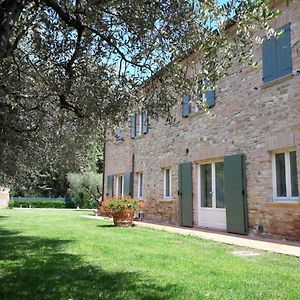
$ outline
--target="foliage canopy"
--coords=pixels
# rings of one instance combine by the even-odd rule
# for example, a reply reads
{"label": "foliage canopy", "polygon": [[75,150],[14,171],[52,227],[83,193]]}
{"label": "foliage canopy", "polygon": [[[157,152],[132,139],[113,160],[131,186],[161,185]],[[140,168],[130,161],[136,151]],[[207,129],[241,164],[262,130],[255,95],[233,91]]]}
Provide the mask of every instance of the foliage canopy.
{"label": "foliage canopy", "polygon": [[[226,73],[235,58],[252,64],[252,35],[258,28],[272,33],[266,22],[278,14],[268,0],[231,0],[220,6],[216,0],[177,0],[104,0],[98,1],[76,0],[0,0],[0,172],[1,180],[9,179],[32,169],[39,173],[43,169],[57,170],[63,166],[74,171],[85,169],[90,157],[95,155],[95,143],[99,146],[99,138],[103,136],[104,128],[111,128],[125,121],[133,110],[147,109],[149,115],[163,116],[170,121],[170,110],[184,91],[207,78],[211,84]],[[202,61],[201,71],[192,78],[188,78],[183,60],[192,50],[201,53]],[[230,36],[226,30],[230,24],[235,24]],[[149,88],[146,93],[141,87],[146,81]]]}

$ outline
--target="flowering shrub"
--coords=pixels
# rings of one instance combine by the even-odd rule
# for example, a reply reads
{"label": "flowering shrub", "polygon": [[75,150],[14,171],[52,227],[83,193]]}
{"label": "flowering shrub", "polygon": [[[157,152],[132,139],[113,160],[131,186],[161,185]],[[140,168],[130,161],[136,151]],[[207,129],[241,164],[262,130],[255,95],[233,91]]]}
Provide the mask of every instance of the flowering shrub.
{"label": "flowering shrub", "polygon": [[112,216],[112,215],[120,213],[122,211],[136,211],[142,207],[143,203],[142,204],[139,200],[123,197],[125,198],[118,197],[114,197],[116,198],[111,198],[107,200],[102,201],[100,208],[101,214],[108,216]]}

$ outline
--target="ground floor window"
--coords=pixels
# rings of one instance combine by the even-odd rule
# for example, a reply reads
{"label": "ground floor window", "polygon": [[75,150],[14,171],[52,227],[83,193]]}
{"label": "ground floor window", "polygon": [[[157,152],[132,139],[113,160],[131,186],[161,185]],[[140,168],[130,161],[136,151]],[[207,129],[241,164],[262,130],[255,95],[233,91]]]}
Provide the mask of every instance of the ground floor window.
{"label": "ground floor window", "polygon": [[138,173],[138,198],[141,198],[139,199],[143,198],[143,173]]}
{"label": "ground floor window", "polygon": [[296,150],[286,150],[288,151],[275,152],[272,156],[272,162],[273,184],[273,200],[287,200],[291,199],[292,200],[299,199],[298,182],[297,169],[297,165]]}
{"label": "ground floor window", "polygon": [[119,197],[123,197],[124,195],[124,175],[116,175],[115,178],[115,186],[116,196]]}
{"label": "ground floor window", "polygon": [[164,171],[164,198],[171,198],[171,168],[165,168]]}
{"label": "ground floor window", "polygon": [[203,164],[199,165],[199,189],[200,201],[201,207],[212,208],[226,208],[224,193],[224,162],[213,162],[211,163]]}

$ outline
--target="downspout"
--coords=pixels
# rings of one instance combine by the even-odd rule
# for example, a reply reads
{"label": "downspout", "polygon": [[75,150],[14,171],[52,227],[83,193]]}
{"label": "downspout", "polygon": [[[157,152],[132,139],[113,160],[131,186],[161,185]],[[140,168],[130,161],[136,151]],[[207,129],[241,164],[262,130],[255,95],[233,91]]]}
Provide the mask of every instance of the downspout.
{"label": "downspout", "polygon": [[134,180],[135,174],[134,176],[135,172],[135,155],[133,152],[132,157],[132,178],[131,189],[132,193],[131,198],[134,198]]}
{"label": "downspout", "polygon": [[102,178],[102,196],[101,203],[104,199],[104,195],[105,189],[104,190],[105,180],[105,160],[106,160],[105,158],[106,154],[105,156],[106,150],[106,127],[105,125],[104,131],[104,135],[103,152],[103,166],[102,175],[103,173]]}

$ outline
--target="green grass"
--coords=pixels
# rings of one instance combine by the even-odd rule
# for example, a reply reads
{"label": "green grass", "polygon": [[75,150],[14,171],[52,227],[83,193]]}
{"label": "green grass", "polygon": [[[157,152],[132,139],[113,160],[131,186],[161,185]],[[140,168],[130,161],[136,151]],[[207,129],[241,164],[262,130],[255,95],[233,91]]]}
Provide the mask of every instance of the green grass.
{"label": "green grass", "polygon": [[259,257],[238,257],[231,253],[236,247],[144,228],[114,228],[110,222],[87,219],[82,217],[85,212],[21,210],[0,210],[0,299],[137,299],[300,299],[300,262],[299,258],[264,252]]}

